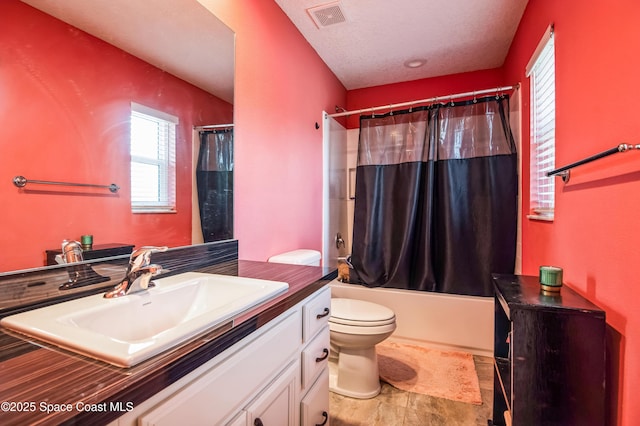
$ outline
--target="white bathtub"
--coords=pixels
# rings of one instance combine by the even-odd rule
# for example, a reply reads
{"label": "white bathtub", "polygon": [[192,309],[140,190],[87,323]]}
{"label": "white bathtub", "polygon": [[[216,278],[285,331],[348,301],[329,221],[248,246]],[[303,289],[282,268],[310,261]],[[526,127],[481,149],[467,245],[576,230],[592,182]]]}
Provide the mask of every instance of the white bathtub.
{"label": "white bathtub", "polygon": [[492,298],[455,295],[394,289],[370,288],[354,284],[344,284],[334,279],[330,284],[333,297],[349,298],[369,301],[389,307],[396,313],[397,327],[390,339],[401,342],[422,344],[439,350],[457,350],[484,356],[493,356],[494,312],[494,302]]}

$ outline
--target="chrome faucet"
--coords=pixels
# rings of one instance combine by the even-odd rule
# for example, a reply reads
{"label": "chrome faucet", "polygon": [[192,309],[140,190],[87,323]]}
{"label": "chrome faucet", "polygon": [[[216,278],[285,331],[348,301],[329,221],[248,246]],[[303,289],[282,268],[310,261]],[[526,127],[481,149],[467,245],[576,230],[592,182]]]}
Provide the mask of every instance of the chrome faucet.
{"label": "chrome faucet", "polygon": [[130,257],[129,264],[126,274],[122,281],[111,290],[104,294],[104,298],[117,298],[129,294],[146,290],[148,288],[153,286],[151,278],[161,273],[164,269],[159,265],[150,263],[151,253],[167,251],[168,247],[162,247],[144,246],[133,251]]}
{"label": "chrome faucet", "polygon": [[60,254],[60,261],[56,260],[58,263],[67,264],[66,269],[70,279],[59,287],[60,290],[72,289],[88,285],[109,281],[110,277],[100,275],[93,270],[91,265],[84,264],[83,259],[83,251],[80,243],[76,241],[69,241],[65,239],[62,243],[62,254]]}

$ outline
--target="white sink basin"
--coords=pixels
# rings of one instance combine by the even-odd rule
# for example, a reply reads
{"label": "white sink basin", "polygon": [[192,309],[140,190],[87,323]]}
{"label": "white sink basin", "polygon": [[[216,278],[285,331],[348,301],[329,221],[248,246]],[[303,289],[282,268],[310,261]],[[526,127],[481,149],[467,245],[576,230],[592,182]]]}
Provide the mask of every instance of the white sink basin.
{"label": "white sink basin", "polygon": [[147,291],[112,299],[105,299],[102,294],[94,295],[25,312],[3,318],[0,323],[4,327],[45,341],[70,350],[122,367],[130,367],[229,320],[236,315],[269,300],[286,291],[288,283],[222,275],[190,272],[154,280],[155,286]]}

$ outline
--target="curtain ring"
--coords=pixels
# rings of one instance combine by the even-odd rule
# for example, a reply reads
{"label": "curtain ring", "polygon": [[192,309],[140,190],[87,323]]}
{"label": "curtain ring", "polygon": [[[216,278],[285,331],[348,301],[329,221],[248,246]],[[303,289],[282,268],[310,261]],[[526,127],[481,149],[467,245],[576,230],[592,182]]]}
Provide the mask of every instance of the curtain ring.
{"label": "curtain ring", "polygon": [[392,104],[389,105],[390,111],[390,116],[393,116]]}
{"label": "curtain ring", "polygon": [[473,102],[474,104],[478,102],[477,101],[476,93],[474,90],[473,95]]}
{"label": "curtain ring", "polygon": [[371,110],[372,118],[375,118],[375,110],[372,106]]}

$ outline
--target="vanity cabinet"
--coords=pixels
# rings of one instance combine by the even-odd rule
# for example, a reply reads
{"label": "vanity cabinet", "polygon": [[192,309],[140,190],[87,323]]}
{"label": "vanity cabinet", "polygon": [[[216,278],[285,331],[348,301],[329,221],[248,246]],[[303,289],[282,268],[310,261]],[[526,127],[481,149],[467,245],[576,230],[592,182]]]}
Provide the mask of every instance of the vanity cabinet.
{"label": "vanity cabinet", "polygon": [[267,323],[202,366],[144,402],[110,425],[166,425],[187,424],[191,425],[208,424],[260,426],[310,425],[323,424],[328,417],[328,366],[327,361],[329,348],[328,311],[330,307],[330,290],[328,285]]}
{"label": "vanity cabinet", "polygon": [[493,279],[495,291],[494,384],[493,424],[521,426],[534,425],[557,426],[578,425],[605,425],[605,312],[565,285],[558,296],[549,296],[541,293],[538,277],[494,274]]}

